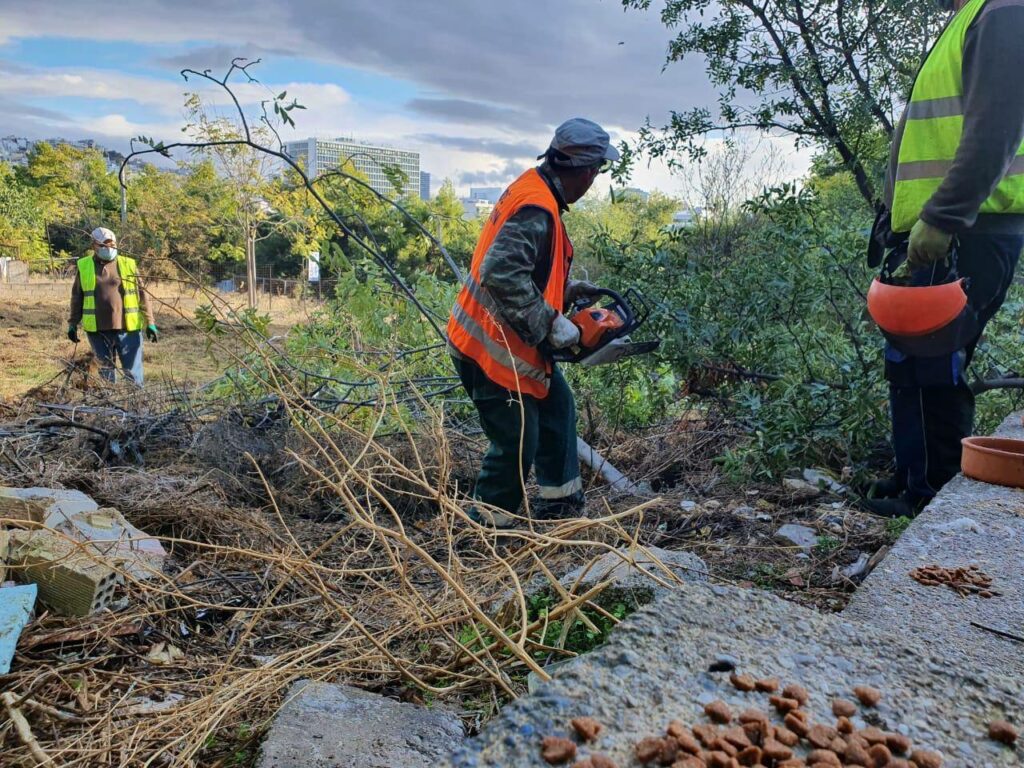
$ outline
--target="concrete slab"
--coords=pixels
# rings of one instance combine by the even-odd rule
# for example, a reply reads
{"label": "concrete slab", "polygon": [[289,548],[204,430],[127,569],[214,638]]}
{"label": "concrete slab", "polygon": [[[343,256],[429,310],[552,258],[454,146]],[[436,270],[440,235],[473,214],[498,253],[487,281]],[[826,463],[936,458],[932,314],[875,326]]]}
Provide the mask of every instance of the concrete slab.
{"label": "concrete slab", "polygon": [[10,666],[20,634],[30,619],[37,595],[36,584],[0,588],[0,676],[10,672]]}
{"label": "concrete slab", "polygon": [[257,768],[412,768],[435,768],[462,741],[463,733],[461,721],[452,714],[403,703],[347,686],[298,680],[291,688],[288,701],[279,713],[262,746]]}
{"label": "concrete slab", "polygon": [[[911,524],[881,563],[864,581],[845,610],[844,617],[874,625],[955,657],[960,666],[997,670],[1024,680],[1024,644],[972,626],[972,622],[1024,637],[1024,569],[1021,558],[1024,551],[1024,490],[988,485],[960,476],[947,484],[929,507]],[[988,600],[974,596],[961,597],[946,587],[925,587],[910,578],[909,573],[917,567],[931,564],[949,567],[976,564],[994,580],[993,589],[1002,595]],[[1024,440],[1020,414],[1013,415],[994,434]]]}
{"label": "concrete slab", "polygon": [[960,672],[952,659],[932,652],[927,645],[904,642],[899,634],[861,626],[837,616],[820,614],[761,592],[695,584],[681,586],[636,613],[616,629],[608,644],[582,657],[533,694],[509,704],[490,724],[442,765],[466,768],[542,766],[539,744],[544,735],[568,736],[570,719],[582,715],[594,716],[607,729],[593,748],[581,748],[580,757],[596,751],[611,757],[619,766],[633,766],[633,744],[643,736],[661,734],[670,720],[679,719],[690,725],[707,721],[702,706],[720,697],[738,711],[749,706],[767,707],[766,694],[738,692],[729,682],[727,674],[709,672],[709,666],[725,658],[755,677],[774,676],[804,685],[811,694],[807,709],[816,721],[834,723],[829,703],[834,696],[850,697],[853,685],[870,684],[885,694],[872,719],[879,727],[906,733],[918,747],[935,749],[945,754],[945,768],[1020,766],[1020,756],[987,740],[987,722],[998,717],[1021,723],[1024,712],[1022,681],[997,669]]}
{"label": "concrete slab", "polygon": [[99,506],[87,495],[78,491],[54,489],[38,487],[20,488],[0,487],[0,518],[43,524],[49,514],[59,506],[68,514],[95,511]]}

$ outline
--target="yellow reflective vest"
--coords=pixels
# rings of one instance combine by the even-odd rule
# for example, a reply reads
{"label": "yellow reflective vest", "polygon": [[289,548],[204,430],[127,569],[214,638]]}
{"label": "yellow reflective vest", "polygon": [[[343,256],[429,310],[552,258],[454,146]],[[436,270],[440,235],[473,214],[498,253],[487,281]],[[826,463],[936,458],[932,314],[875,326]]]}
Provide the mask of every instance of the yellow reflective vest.
{"label": "yellow reflective vest", "polygon": [[[905,129],[900,145],[891,217],[893,232],[907,232],[914,226],[925,206],[938,189],[954,161],[963,134],[964,108],[962,74],[966,35],[972,23],[983,10],[987,0],[970,0],[950,22],[929,54],[916,79],[907,111]],[[981,205],[980,214],[1024,214],[1024,144],[1004,177],[990,197]],[[1007,72],[1007,87],[1019,87],[1020,73]]]}
{"label": "yellow reflective vest", "polygon": [[[139,301],[136,261],[130,257],[116,256],[117,266],[122,285],[123,303],[123,327],[126,332],[142,330],[143,324]],[[76,261],[83,295],[82,326],[86,332],[98,332],[98,326],[96,316],[96,273],[94,255],[88,255]]]}

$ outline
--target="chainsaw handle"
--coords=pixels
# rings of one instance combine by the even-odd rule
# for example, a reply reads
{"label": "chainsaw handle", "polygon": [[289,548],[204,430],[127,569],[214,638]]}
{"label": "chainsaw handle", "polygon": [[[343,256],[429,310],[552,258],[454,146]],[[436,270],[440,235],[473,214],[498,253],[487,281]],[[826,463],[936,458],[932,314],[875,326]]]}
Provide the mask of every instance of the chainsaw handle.
{"label": "chainsaw handle", "polygon": [[635,318],[631,307],[624,297],[616,291],[608,288],[598,288],[588,296],[577,298],[573,305],[573,314],[592,306],[600,301],[603,296],[612,299],[612,303],[605,307],[613,310],[623,318],[625,328],[635,325]]}

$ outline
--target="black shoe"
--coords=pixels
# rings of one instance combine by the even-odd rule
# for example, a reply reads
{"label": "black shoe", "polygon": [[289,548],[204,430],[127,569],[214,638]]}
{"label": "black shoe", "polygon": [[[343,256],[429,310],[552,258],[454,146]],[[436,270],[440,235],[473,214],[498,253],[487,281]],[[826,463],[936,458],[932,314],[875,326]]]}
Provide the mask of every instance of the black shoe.
{"label": "black shoe", "polygon": [[902,497],[898,498],[868,498],[860,500],[860,506],[868,512],[882,517],[895,519],[900,517],[915,518],[927,504],[927,499],[914,504]]}
{"label": "black shoe", "polygon": [[571,495],[556,499],[549,499],[539,498],[531,501],[530,508],[531,517],[536,520],[551,520],[580,517],[585,506],[585,497],[582,491],[578,491]]}
{"label": "black shoe", "polygon": [[886,478],[873,481],[868,487],[866,497],[869,499],[892,499],[900,497],[906,490],[906,485],[905,480],[894,475]]}

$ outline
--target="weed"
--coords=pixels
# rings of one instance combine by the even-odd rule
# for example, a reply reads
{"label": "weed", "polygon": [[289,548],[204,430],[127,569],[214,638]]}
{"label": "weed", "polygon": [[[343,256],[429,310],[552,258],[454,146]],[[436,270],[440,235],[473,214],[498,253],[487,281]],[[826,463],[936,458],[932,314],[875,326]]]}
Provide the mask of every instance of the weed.
{"label": "weed", "polygon": [[895,542],[905,532],[912,522],[911,518],[903,516],[896,518],[887,520],[885,524],[885,529],[886,537],[890,543]]}
{"label": "weed", "polygon": [[819,537],[814,549],[818,555],[825,557],[830,555],[837,551],[841,548],[842,543],[838,538],[828,535]]}

